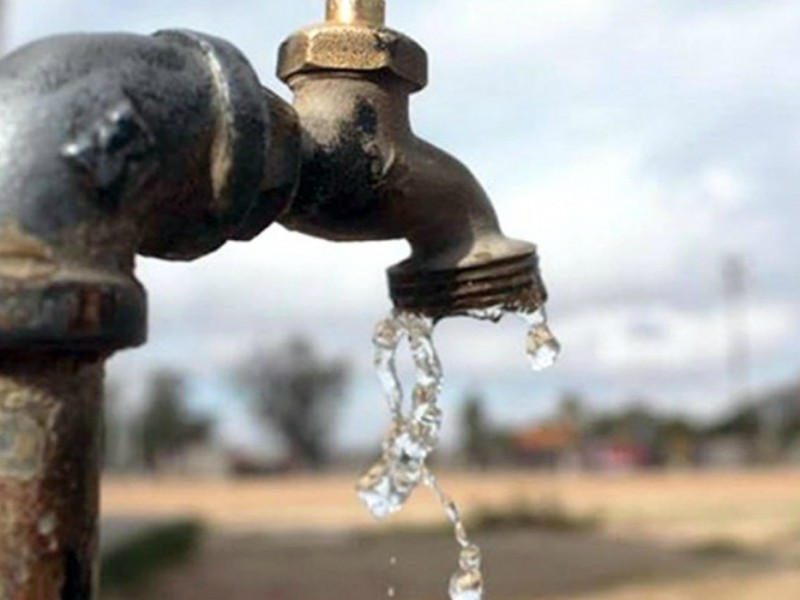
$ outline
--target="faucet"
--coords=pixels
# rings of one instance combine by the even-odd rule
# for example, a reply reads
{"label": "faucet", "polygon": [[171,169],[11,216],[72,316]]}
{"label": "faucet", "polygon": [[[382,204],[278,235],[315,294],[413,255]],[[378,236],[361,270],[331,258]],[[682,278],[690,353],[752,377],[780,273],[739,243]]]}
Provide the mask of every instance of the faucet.
{"label": "faucet", "polygon": [[534,311],[546,301],[534,245],[504,237],[486,193],[469,170],[456,159],[414,135],[409,122],[409,97],[427,83],[427,54],[415,41],[385,26],[385,0],[327,0],[326,22],[294,33],[281,47],[277,73],[295,93],[292,106],[262,86],[247,59],[227,41],[191,31],[164,31],[151,36],[116,34],[61,35],[36,42],[0,59],[0,600],[87,600],[95,597],[103,368],[115,351],[141,344],[146,340],[146,295],[134,272],[136,255],[191,261],[216,250],[229,240],[251,240],[274,222],[309,235],[340,241],[408,239],[411,257],[388,270],[389,291],[396,308],[438,319],[489,308]]}
{"label": "faucet", "polygon": [[278,221],[288,228],[331,240],[360,241],[404,238],[411,244],[411,258],[388,270],[390,293],[395,307],[439,318],[497,306],[512,310],[535,310],[543,305],[546,295],[539,272],[535,245],[506,238],[502,233],[494,209],[480,183],[460,161],[413,134],[409,117],[409,96],[427,85],[428,65],[426,51],[409,37],[385,27],[385,2],[381,0],[327,0],[326,22],[296,32],[281,47],[277,75],[291,87],[302,132],[302,160],[300,186],[295,200]]}

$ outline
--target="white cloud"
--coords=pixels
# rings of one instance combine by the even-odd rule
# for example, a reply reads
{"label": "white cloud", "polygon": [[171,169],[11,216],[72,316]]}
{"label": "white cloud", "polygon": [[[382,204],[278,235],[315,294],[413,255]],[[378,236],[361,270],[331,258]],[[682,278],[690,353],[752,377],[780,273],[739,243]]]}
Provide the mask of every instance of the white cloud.
{"label": "white cloud", "polygon": [[[560,323],[561,335],[574,350],[581,369],[623,373],[627,371],[660,372],[680,377],[682,373],[719,369],[724,363],[729,351],[728,327],[730,318],[724,309],[690,311],[662,304],[649,306],[622,306],[584,312]],[[746,311],[742,326],[754,357],[765,356],[796,338],[794,334],[800,324],[800,315],[795,307],[786,305],[756,305]]]}
{"label": "white cloud", "polygon": [[748,193],[747,184],[732,170],[723,166],[715,166],[707,169],[703,176],[703,187],[710,204],[714,205],[723,210],[730,210],[742,207]]}

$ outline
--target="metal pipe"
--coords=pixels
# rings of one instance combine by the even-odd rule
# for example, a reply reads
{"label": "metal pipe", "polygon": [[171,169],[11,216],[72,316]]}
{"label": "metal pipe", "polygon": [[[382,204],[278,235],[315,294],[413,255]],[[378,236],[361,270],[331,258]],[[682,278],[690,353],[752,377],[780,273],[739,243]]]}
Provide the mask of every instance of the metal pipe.
{"label": "metal pipe", "polygon": [[74,35],[47,39],[21,49],[0,61],[0,274],[0,600],[92,600],[95,591],[102,361],[116,350],[142,343],[146,335],[146,296],[133,271],[136,253],[172,259],[193,259],[216,249],[230,239],[252,239],[282,213],[293,198],[299,173],[299,132],[293,108],[263,89],[248,62],[228,42],[186,31],[171,31],[151,37],[128,35]]}
{"label": "metal pipe", "polygon": [[6,50],[7,36],[7,9],[6,0],[0,0],[0,56],[4,55]]}
{"label": "metal pipe", "polygon": [[329,23],[348,24],[361,24],[373,27],[382,27],[385,23],[385,0],[327,0],[326,13],[326,19]]}
{"label": "metal pipe", "polygon": [[100,457],[101,407],[103,364],[99,358],[35,354],[25,354],[0,359],[0,597],[4,600],[91,600],[95,590]]}

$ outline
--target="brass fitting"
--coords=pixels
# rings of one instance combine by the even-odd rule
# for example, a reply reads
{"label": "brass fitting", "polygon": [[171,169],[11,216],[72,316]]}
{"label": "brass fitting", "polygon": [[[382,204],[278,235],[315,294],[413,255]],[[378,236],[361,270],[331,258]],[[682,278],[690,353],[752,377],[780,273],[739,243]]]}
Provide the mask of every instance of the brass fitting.
{"label": "brass fitting", "polygon": [[326,13],[326,21],[333,22],[353,24],[361,23],[369,26],[380,27],[385,24],[385,0],[327,0]]}
{"label": "brass fitting", "polygon": [[322,70],[367,72],[388,71],[410,84],[412,91],[422,90],[427,84],[428,76],[427,52],[412,39],[384,26],[385,6],[383,0],[327,0],[327,22],[306,28],[294,34],[281,45],[277,73],[285,83],[297,75]]}

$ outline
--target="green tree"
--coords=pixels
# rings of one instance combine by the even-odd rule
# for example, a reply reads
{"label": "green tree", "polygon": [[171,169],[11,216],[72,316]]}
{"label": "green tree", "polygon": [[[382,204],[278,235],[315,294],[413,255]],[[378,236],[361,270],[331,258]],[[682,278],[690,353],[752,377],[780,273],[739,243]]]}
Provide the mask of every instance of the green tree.
{"label": "green tree", "polygon": [[571,427],[577,432],[582,431],[586,424],[586,415],[585,404],[580,395],[570,392],[566,392],[561,398],[559,402],[557,417],[560,422]]}
{"label": "green tree", "polygon": [[587,417],[584,399],[578,394],[571,391],[563,394],[559,402],[557,414],[557,419],[562,427],[568,428],[572,435],[571,441],[565,449],[561,459],[565,459],[578,467],[582,462],[581,456],[584,446],[585,431],[587,424]]}
{"label": "green tree", "polygon": [[200,418],[190,414],[185,405],[185,388],[183,378],[177,373],[170,371],[160,371],[153,376],[150,384],[147,407],[141,418],[140,431],[141,454],[146,467],[154,471],[158,469],[163,461],[178,456],[190,445],[207,441],[213,430],[213,422],[208,419]]}
{"label": "green tree", "polygon": [[319,469],[328,463],[332,452],[331,441],[336,414],[343,400],[343,394],[349,373],[348,365],[342,361],[326,361],[320,358],[310,342],[303,338],[294,338],[272,352],[258,350],[242,365],[238,374],[240,381],[253,395],[256,413],[262,420],[276,428],[288,444],[293,459],[310,468]]}

